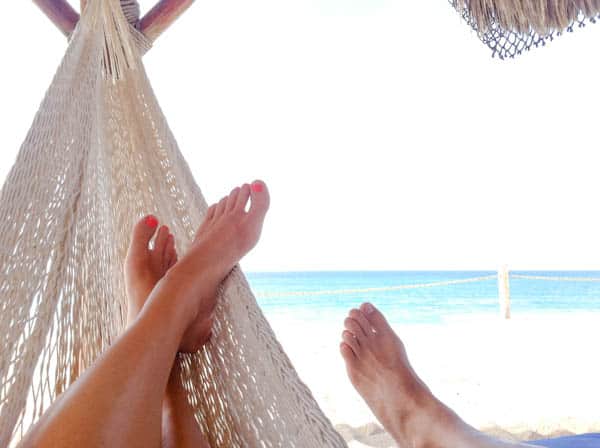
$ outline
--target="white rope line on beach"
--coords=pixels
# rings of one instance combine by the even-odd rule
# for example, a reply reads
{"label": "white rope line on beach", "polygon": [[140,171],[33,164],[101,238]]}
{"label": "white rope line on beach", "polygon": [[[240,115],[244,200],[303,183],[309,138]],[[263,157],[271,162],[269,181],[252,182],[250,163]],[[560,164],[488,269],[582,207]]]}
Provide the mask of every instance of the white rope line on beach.
{"label": "white rope line on beach", "polygon": [[510,278],[521,279],[536,280],[559,281],[582,282],[600,282],[600,278],[596,277],[572,277],[550,276],[529,275],[519,274],[514,274],[510,273]]}
{"label": "white rope line on beach", "polygon": [[306,291],[283,292],[265,293],[257,292],[257,296],[260,298],[287,296],[333,295],[378,292],[401,290],[408,289],[427,288],[441,286],[477,282],[491,280],[497,278],[497,275],[488,275],[473,278],[452,280],[417,284],[391,286],[387,287],[377,287],[353,289],[324,290]]}

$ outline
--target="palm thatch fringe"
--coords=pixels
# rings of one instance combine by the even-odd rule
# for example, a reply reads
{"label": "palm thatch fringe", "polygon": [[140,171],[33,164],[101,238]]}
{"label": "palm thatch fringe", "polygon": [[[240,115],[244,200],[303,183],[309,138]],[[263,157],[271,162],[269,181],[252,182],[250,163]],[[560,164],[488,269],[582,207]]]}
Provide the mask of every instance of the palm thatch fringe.
{"label": "palm thatch fringe", "polygon": [[449,2],[478,34],[483,43],[487,45],[492,51],[494,56],[498,56],[502,59],[515,56],[534,47],[542,46],[565,32],[571,32],[576,28],[584,27],[588,23],[596,23],[600,18],[600,0],[449,0]]}

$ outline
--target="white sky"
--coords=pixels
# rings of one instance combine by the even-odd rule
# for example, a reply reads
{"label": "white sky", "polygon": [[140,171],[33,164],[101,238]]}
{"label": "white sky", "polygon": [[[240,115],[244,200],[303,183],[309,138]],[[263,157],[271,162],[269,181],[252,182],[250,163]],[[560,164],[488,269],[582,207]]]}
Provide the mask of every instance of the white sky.
{"label": "white sky", "polygon": [[[444,0],[426,2],[375,0],[237,0],[199,1],[162,37],[145,59],[150,78],[179,144],[208,200],[217,200],[234,185],[258,177],[266,179],[272,191],[272,207],[260,245],[243,263],[246,270],[429,269],[494,269],[506,262],[512,269],[600,269],[598,130],[600,25],[586,27],[509,62],[491,58],[489,51]],[[12,2],[0,31],[3,61],[0,76],[0,179],[4,180],[65,49],[65,40],[31,2]],[[143,9],[153,2],[141,1]]]}

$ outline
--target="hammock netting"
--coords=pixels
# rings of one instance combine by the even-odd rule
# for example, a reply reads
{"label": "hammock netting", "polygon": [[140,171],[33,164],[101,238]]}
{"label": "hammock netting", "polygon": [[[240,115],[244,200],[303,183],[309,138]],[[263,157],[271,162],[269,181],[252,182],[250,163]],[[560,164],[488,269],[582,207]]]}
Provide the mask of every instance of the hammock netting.
{"label": "hammock netting", "polygon": [[476,32],[482,42],[491,49],[493,56],[497,56],[501,59],[512,58],[535,47],[543,46],[565,32],[569,32],[600,20],[600,0],[448,0],[472,29]]}
{"label": "hammock netting", "polygon": [[[0,256],[1,266],[0,289],[0,446],[14,446],[49,406],[122,332],[126,311],[123,264],[132,227],[139,218],[151,212],[172,228],[180,254],[186,251],[208,206],[179,150],[146,76],[140,57],[150,44],[129,24],[117,0],[90,0],[0,194]],[[180,355],[182,381],[200,426],[213,447],[342,447],[346,445],[319,408],[306,386],[301,382],[257,304],[241,271],[236,267],[221,288],[212,340],[196,355]]]}

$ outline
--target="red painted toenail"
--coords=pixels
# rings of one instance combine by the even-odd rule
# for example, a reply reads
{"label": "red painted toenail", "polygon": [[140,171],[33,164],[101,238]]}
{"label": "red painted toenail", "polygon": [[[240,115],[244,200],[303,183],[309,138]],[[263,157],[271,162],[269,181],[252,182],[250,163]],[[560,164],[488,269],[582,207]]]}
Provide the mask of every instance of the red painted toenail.
{"label": "red painted toenail", "polygon": [[158,224],[158,219],[152,215],[150,215],[145,218],[145,224],[153,228],[155,228]]}
{"label": "red painted toenail", "polygon": [[253,183],[251,186],[252,190],[259,193],[263,191],[263,185],[259,183]]}

